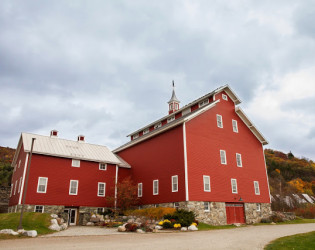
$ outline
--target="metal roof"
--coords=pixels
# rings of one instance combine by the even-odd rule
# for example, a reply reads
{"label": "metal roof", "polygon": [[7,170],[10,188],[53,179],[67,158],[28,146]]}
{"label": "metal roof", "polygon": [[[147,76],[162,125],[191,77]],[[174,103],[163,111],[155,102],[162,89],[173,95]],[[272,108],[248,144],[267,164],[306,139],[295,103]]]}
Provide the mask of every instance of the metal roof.
{"label": "metal roof", "polygon": [[176,96],[175,91],[174,89],[173,89],[171,98],[169,102],[167,103],[176,102],[180,103],[180,102]]}
{"label": "metal roof", "polygon": [[109,163],[117,165],[121,167],[130,168],[130,165],[126,162],[120,159],[105,146],[98,145],[82,142],[63,139],[56,137],[44,136],[35,134],[27,133],[22,133],[21,136],[25,152],[30,152],[31,146],[32,138],[36,138],[33,149],[33,153],[68,158],[72,158],[89,161]]}

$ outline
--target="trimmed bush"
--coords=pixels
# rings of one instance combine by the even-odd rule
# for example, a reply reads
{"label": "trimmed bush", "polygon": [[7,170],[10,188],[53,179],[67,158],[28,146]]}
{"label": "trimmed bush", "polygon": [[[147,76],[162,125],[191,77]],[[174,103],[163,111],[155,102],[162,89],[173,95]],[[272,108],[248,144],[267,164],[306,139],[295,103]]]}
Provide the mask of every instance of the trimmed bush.
{"label": "trimmed bush", "polygon": [[175,208],[163,207],[159,207],[155,208],[150,208],[133,210],[129,210],[125,212],[125,215],[130,216],[135,216],[139,217],[143,216],[152,219],[159,220],[163,218],[166,214],[173,214],[176,210]]}
{"label": "trimmed bush", "polygon": [[172,214],[168,214],[164,216],[164,218],[170,220],[174,220],[178,223],[182,225],[180,226],[186,227],[190,226],[194,221],[195,223],[195,215],[192,211],[188,211],[183,209],[178,209]]}

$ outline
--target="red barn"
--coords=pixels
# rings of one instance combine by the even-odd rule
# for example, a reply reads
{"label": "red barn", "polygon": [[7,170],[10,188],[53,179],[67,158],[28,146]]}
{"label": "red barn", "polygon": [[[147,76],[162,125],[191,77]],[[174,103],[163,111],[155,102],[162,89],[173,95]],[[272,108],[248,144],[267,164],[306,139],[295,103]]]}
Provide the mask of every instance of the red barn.
{"label": "red barn", "polygon": [[162,118],[130,134],[131,141],[113,151],[133,166],[130,170],[133,179],[138,185],[138,193],[142,206],[173,206],[193,210],[200,220],[213,224],[250,223],[256,222],[270,214],[270,195],[263,149],[263,145],[267,144],[266,140],[238,105],[241,101],[228,85],[226,85],[194,101],[180,109],[174,90],[169,105],[169,114]]}
{"label": "red barn", "polygon": [[253,223],[270,214],[270,196],[263,148],[268,142],[255,126],[238,106],[241,101],[228,85],[221,87],[181,108],[174,92],[169,103],[169,114],[162,118],[130,134],[131,141],[110,152],[106,147],[84,143],[84,136],[79,136],[77,142],[57,138],[57,131],[53,131],[50,137],[22,133],[13,164],[15,168],[12,180],[12,188],[9,211],[13,212],[19,209],[25,184],[25,171],[31,146],[31,138],[36,137],[25,204],[30,211],[53,212],[65,210],[72,214],[74,223],[78,211],[94,211],[108,206],[104,197],[115,191],[115,181],[130,175],[138,186],[139,206],[173,206],[194,211],[199,220],[215,225],[237,223]]}

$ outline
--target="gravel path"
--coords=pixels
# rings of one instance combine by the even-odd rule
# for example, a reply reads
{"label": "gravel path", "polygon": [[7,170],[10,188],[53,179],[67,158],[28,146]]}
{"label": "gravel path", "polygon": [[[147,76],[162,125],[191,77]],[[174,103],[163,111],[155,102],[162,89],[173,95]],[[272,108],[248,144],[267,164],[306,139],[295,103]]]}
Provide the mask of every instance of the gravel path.
{"label": "gravel path", "polygon": [[82,226],[73,226],[71,227],[70,227],[66,230],[58,232],[51,234],[40,236],[41,238],[54,237],[62,237],[81,236],[100,236],[116,234],[124,234],[117,231],[117,228],[107,228]]}
{"label": "gravel path", "polygon": [[151,249],[178,249],[182,250],[187,249],[244,249],[261,249],[270,241],[280,237],[300,233],[315,231],[315,223],[310,224],[275,225],[259,226],[250,226],[232,229],[194,232],[164,233],[137,234],[135,233],[110,234],[103,236],[90,236],[68,237],[43,237],[27,239],[11,240],[0,241],[0,248],[3,249],[64,249]]}

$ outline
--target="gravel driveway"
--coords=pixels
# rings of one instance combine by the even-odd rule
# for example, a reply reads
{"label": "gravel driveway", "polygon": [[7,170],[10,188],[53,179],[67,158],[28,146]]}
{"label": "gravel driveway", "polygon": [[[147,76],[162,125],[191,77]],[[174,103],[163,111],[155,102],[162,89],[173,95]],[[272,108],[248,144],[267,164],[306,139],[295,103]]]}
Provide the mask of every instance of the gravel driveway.
{"label": "gravel driveway", "polygon": [[0,248],[5,249],[86,249],[167,249],[228,249],[262,249],[269,242],[274,239],[284,236],[313,231],[315,231],[315,223],[310,224],[277,225],[255,226],[250,226],[232,229],[194,232],[164,233],[137,234],[135,233],[110,234],[103,236],[90,236],[68,237],[44,237],[16,240],[10,240],[0,241]]}

